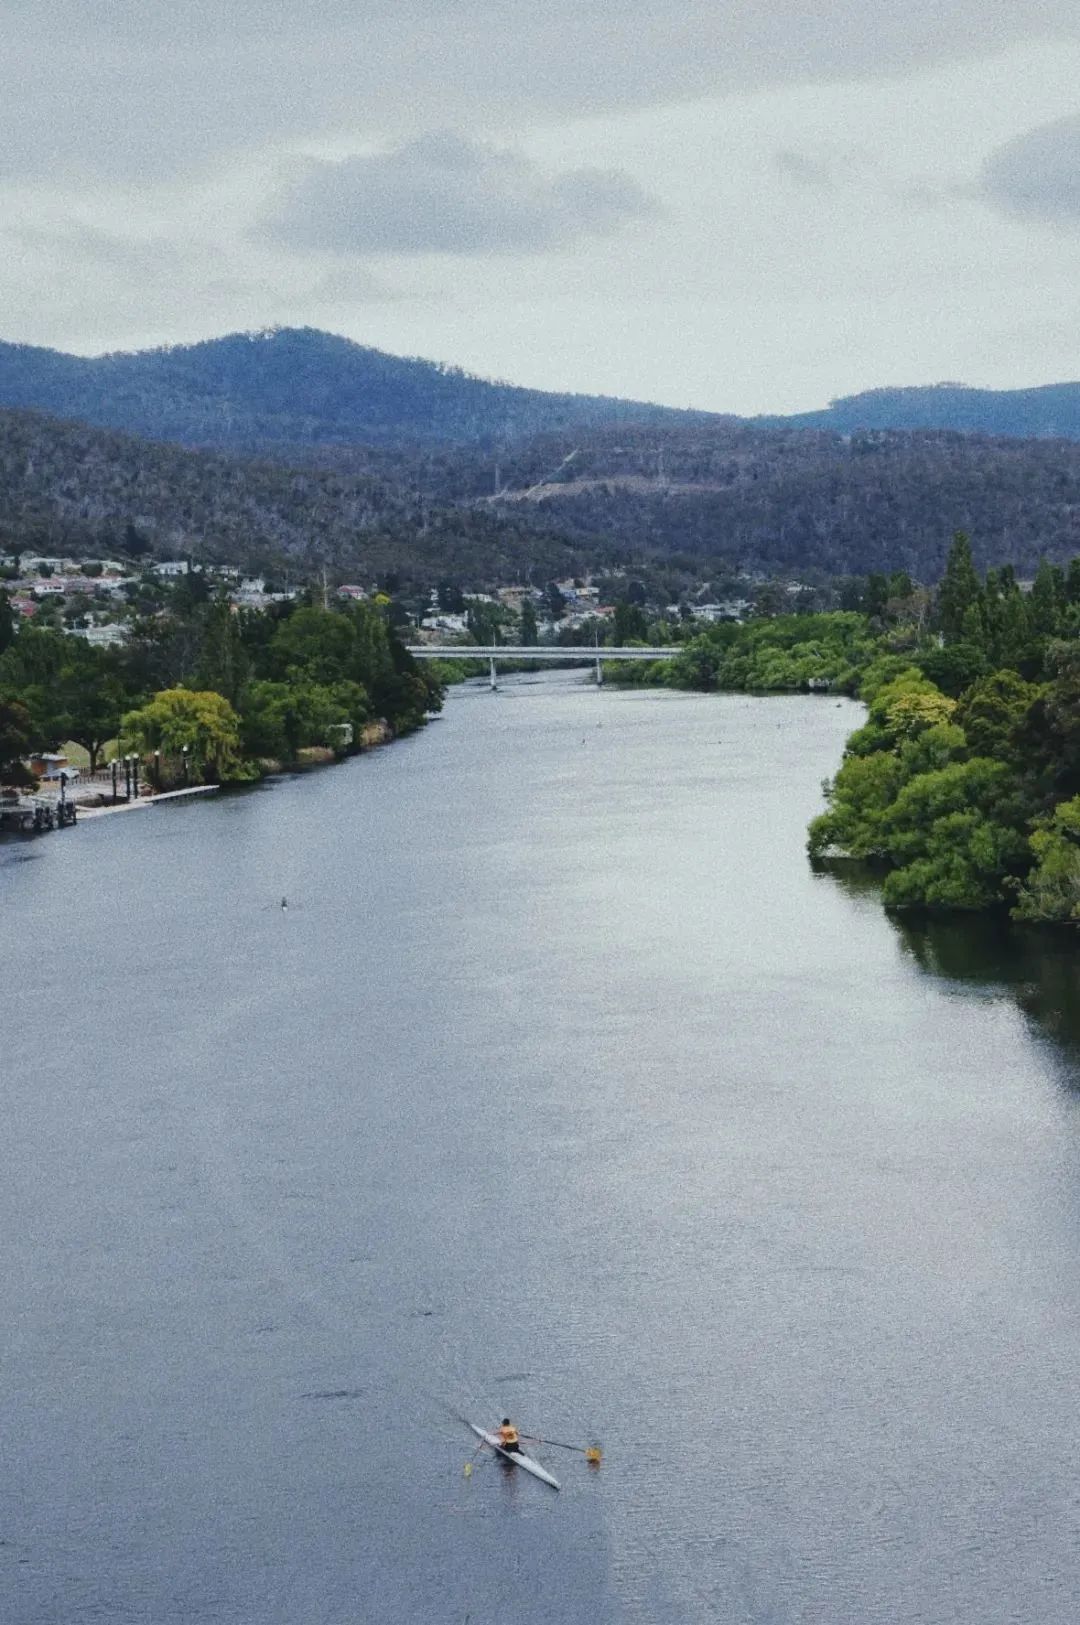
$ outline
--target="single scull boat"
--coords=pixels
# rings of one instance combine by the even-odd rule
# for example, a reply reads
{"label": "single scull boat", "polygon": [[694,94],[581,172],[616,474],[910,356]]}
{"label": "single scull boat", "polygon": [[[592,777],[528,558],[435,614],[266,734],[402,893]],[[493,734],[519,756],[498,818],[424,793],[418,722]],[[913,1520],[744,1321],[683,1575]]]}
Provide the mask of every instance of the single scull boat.
{"label": "single scull boat", "polygon": [[506,1450],[500,1443],[496,1436],[470,1422],[468,1425],[479,1438],[493,1449],[504,1459],[520,1467],[556,1490],[560,1490],[560,1484],[542,1465],[524,1453]]}

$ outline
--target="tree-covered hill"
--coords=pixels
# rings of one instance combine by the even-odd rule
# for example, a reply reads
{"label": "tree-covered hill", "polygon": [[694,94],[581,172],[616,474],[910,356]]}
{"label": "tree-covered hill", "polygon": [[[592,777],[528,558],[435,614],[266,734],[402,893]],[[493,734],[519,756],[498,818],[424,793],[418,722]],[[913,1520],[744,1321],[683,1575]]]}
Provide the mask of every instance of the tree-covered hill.
{"label": "tree-covered hill", "polygon": [[[558,528],[584,550],[597,538],[612,536],[627,553],[681,554],[726,560],[747,569],[794,573],[817,571],[835,575],[899,568],[926,582],[939,577],[950,538],[957,529],[972,533],[979,562],[1008,561],[1022,574],[1033,574],[1040,558],[1066,559],[1080,549],[1080,445],[1066,440],[1018,440],[929,431],[840,434],[824,431],[709,424],[674,428],[631,428],[543,438],[518,448],[503,460],[501,475],[507,493],[498,510],[530,513],[546,529]],[[490,490],[490,466],[475,457],[457,460],[446,495]]]}
{"label": "tree-covered hill", "polygon": [[950,537],[957,529],[972,533],[978,562],[1001,560],[1032,576],[1041,557],[1062,561],[1080,550],[1080,445],[1066,441],[1019,441],[928,432],[852,435],[719,424],[667,428],[634,426],[542,436],[500,455],[500,497],[492,498],[495,455],[475,448],[430,447],[423,453],[386,449],[346,454],[351,467],[295,466],[184,449],[24,412],[0,412],[0,542],[47,552],[112,550],[130,524],[160,553],[187,552],[254,565],[292,557],[378,575],[393,569],[421,579],[453,578],[474,583],[566,575],[586,569],[680,558],[702,575],[718,564],[772,574],[834,576],[900,569],[927,583],[939,577]]}
{"label": "tree-covered hill", "polygon": [[234,334],[192,345],[84,358],[33,346],[0,343],[0,406],[31,409],[177,444],[277,455],[279,450],[340,444],[498,443],[574,425],[677,421],[705,416],[611,398],[549,393],[488,381],[429,361],[397,357],[312,328]]}
{"label": "tree-covered hill", "polygon": [[763,418],[762,423],[836,430],[843,433],[874,429],[940,429],[1019,438],[1042,437],[1080,439],[1080,382],[1067,382],[1016,390],[985,390],[954,384],[899,388],[878,388],[832,401],[827,409],[786,418]]}
{"label": "tree-covered hill", "polygon": [[[487,509],[418,504],[416,491],[382,479],[315,469],[290,469],[268,462],[235,460],[217,453],[191,451],[26,412],[0,411],[0,547],[46,553],[115,553],[132,530],[160,556],[191,553],[200,558],[258,566],[291,560],[338,566],[367,578],[403,570],[423,581],[440,578],[514,580],[527,568],[554,576],[585,568],[585,554],[559,535]],[[588,557],[612,561],[614,549],[589,544]]]}

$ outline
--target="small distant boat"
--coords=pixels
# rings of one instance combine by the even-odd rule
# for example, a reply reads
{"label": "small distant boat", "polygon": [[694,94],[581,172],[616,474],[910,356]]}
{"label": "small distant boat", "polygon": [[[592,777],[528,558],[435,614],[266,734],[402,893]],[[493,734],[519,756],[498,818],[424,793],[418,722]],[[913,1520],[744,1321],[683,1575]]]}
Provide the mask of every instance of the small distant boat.
{"label": "small distant boat", "polygon": [[560,1483],[540,1463],[522,1452],[507,1451],[501,1444],[496,1436],[470,1422],[468,1425],[479,1438],[493,1449],[504,1459],[529,1473],[556,1490],[560,1490]]}

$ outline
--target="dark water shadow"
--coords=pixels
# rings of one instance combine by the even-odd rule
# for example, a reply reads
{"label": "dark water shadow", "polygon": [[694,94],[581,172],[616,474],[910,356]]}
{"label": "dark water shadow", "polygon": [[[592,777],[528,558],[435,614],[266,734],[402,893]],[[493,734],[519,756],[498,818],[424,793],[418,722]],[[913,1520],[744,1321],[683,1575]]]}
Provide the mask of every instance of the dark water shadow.
{"label": "dark water shadow", "polygon": [[[1062,1073],[1069,1086],[1080,1097],[1080,932],[1068,927],[1020,926],[1001,914],[930,917],[887,913],[882,909],[905,954],[926,974],[949,983],[975,997],[1010,997],[1041,1034],[1051,1039],[1069,1065]],[[865,865],[838,862],[814,866],[853,899],[880,898],[881,872]]]}
{"label": "dark water shadow", "polygon": [[905,950],[928,973],[974,989],[1010,995],[1024,1014],[1058,1045],[1071,1062],[1071,1086],[1080,1094],[1080,937],[1065,928],[1017,926],[1004,918],[915,921],[891,918]]}

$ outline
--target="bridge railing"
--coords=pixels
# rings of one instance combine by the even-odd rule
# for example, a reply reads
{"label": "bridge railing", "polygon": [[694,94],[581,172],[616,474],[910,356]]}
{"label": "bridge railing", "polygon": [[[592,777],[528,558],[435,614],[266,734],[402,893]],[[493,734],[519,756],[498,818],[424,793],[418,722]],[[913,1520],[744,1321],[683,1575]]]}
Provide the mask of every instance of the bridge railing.
{"label": "bridge railing", "polygon": [[683,646],[656,646],[642,647],[626,646],[488,645],[423,645],[409,645],[409,652],[418,659],[466,660],[518,660],[567,661],[652,660],[671,659],[683,652]]}

